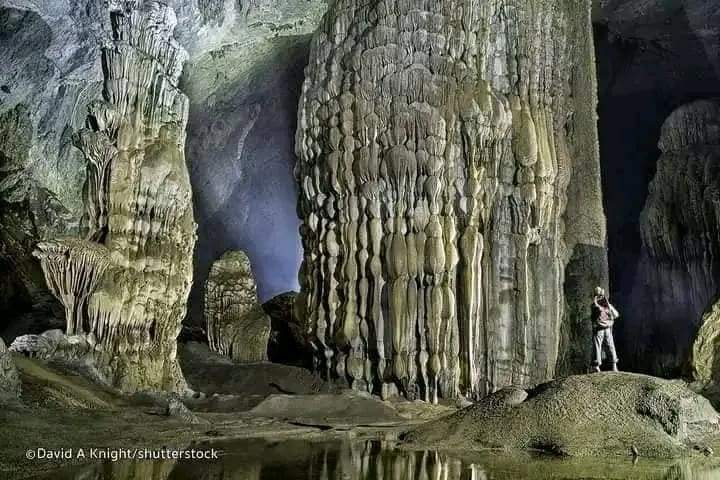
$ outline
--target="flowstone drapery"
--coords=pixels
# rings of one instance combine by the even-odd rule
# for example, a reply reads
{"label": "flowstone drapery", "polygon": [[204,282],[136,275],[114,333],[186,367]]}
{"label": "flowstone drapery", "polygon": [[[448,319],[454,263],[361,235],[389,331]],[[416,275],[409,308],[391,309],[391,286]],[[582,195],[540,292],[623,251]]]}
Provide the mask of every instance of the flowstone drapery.
{"label": "flowstone drapery", "polygon": [[271,329],[270,320],[259,301],[255,282],[249,259],[243,251],[229,251],[213,263],[205,288],[205,297],[204,306],[209,345],[212,350],[241,362],[258,362],[267,360],[268,341]]}
{"label": "flowstone drapery", "polygon": [[173,38],[175,14],[165,3],[154,1],[114,1],[109,4],[112,37],[103,48],[102,58],[104,78],[103,99],[90,104],[86,127],[74,136],[74,142],[87,159],[87,174],[85,208],[86,238],[40,243],[37,251],[50,288],[66,307],[67,334],[87,337],[99,369],[112,384],[126,391],[149,389],[185,390],[186,386],[176,359],[176,338],[180,330],[192,277],[192,255],[195,233],[189,178],[184,156],[185,128],[188,110],[188,99],[177,87],[186,54]]}
{"label": "flowstone drapery", "polygon": [[[589,1],[524,0],[456,1],[414,0],[388,1],[339,0],[332,6],[313,41],[299,112],[296,176],[301,187],[299,210],[305,255],[300,275],[302,291],[297,301],[327,374],[349,378],[354,388],[392,393],[397,386],[404,395],[431,400],[464,394],[475,398],[508,384],[530,384],[553,377],[560,353],[565,368],[576,368],[584,356],[566,345],[580,338],[590,288],[579,288],[581,280],[565,277],[566,264],[586,266],[589,282],[602,282],[606,275],[604,220],[600,195],[594,107],[596,103]],[[564,289],[570,289],[582,298],[565,298]]]}

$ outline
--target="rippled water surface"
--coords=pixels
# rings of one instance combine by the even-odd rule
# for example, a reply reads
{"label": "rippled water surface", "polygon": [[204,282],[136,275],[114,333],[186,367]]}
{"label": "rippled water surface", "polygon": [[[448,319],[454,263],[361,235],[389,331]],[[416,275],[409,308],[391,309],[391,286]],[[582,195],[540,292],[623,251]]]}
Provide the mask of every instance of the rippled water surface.
{"label": "rippled water surface", "polygon": [[223,452],[219,460],[210,461],[186,460],[179,461],[107,462],[65,469],[35,478],[59,480],[324,480],[481,480],[558,479],[707,480],[720,480],[720,462],[714,458],[677,461],[663,461],[640,459],[634,463],[629,459],[601,460],[594,459],[570,460],[557,460],[526,454],[509,455],[490,452],[484,453],[452,454],[434,451],[409,451],[396,448],[393,444],[379,441],[341,441],[318,443],[297,440],[273,442],[258,439],[217,443],[196,447],[202,449],[213,447]]}

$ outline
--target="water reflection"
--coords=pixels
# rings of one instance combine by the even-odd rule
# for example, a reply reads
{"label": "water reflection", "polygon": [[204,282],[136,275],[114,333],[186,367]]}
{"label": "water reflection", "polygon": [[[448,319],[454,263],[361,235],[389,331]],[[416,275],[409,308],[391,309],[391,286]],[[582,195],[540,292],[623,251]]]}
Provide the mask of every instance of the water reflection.
{"label": "water reflection", "polygon": [[314,443],[303,441],[268,442],[260,439],[217,443],[211,445],[224,452],[220,459],[212,461],[186,461],[110,462],[66,469],[36,478],[60,480],[489,480],[552,479],[556,480],[603,479],[662,480],[720,480],[720,461],[709,459],[670,462],[641,459],[636,464],[624,459],[602,460],[595,459],[555,460],[524,454],[511,455],[498,453],[450,454],[434,451],[412,451],[400,450],[390,443],[377,441]]}

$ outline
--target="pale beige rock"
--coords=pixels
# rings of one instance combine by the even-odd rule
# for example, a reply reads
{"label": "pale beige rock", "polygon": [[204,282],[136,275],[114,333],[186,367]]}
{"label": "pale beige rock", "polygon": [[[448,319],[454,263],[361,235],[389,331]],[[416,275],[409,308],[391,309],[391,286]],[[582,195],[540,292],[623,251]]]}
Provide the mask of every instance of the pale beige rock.
{"label": "pale beige rock", "polygon": [[[300,278],[302,291],[296,300],[328,376],[346,377],[355,389],[392,392],[396,384],[404,395],[435,401],[441,396],[477,398],[508,384],[534,384],[554,376],[560,351],[561,324],[567,324],[563,337],[577,342],[579,325],[588,321],[581,304],[591,293],[576,289],[577,298],[565,298],[565,268],[579,246],[587,246],[598,259],[584,275],[594,280],[603,276],[605,240],[595,122],[595,78],[589,1],[522,0],[365,2],[361,0],[341,0],[332,5],[314,39],[301,100],[296,142],[302,240],[305,252]],[[563,359],[565,364],[577,366],[578,359]]]}
{"label": "pale beige rock", "polygon": [[190,184],[184,156],[185,129],[188,110],[188,99],[177,87],[186,54],[172,37],[176,19],[173,10],[161,2],[114,1],[108,4],[113,36],[104,46],[102,58],[104,75],[103,100],[90,103],[87,127],[73,138],[87,159],[86,212],[87,240],[63,240],[41,244],[37,250],[50,287],[66,307],[69,335],[76,334],[87,339],[99,368],[111,384],[125,391],[160,389],[182,392],[187,388],[176,359],[176,341],[186,310],[186,302],[192,279],[192,255],[195,237]]}
{"label": "pale beige rock", "polygon": [[267,349],[270,332],[270,318],[263,309],[258,299],[256,286],[249,259],[243,251],[228,251],[212,265],[205,289],[205,315],[209,345],[212,350],[241,362],[257,362],[267,360]]}

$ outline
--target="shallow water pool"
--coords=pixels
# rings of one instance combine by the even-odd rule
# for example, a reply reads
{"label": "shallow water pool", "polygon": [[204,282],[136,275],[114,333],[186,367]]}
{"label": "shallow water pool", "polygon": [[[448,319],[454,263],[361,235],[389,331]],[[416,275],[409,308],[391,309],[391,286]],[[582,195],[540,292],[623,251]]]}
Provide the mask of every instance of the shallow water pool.
{"label": "shallow water pool", "polygon": [[614,459],[610,460],[592,459],[559,460],[528,454],[510,454],[494,452],[450,453],[435,451],[410,451],[398,448],[394,443],[376,440],[317,442],[294,440],[272,441],[255,439],[218,442],[198,445],[192,447],[201,450],[216,449],[221,453],[218,460],[103,461],[78,467],[71,467],[32,478],[60,480],[337,480],[519,480],[523,479],[584,480],[592,479],[673,480],[720,480],[720,461],[712,457],[677,461]]}

